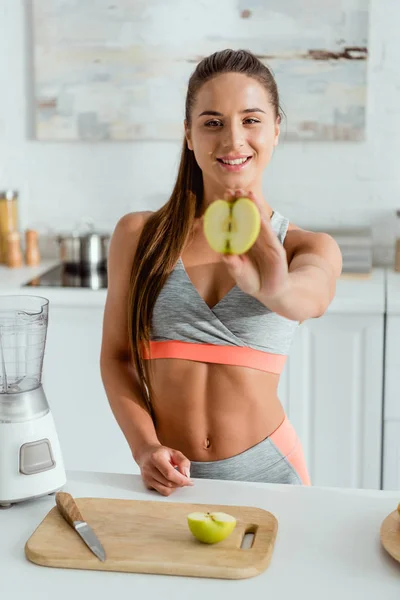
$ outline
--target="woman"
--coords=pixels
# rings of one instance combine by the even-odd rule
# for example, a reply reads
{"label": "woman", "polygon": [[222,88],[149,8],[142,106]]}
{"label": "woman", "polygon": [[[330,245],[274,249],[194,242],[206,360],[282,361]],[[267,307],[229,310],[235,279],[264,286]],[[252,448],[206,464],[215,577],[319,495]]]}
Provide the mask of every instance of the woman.
{"label": "woman", "polygon": [[[278,382],[294,334],[300,322],[323,315],[334,295],[336,280],[341,272],[341,254],[334,240],[326,234],[305,231],[292,224],[263,199],[262,175],[278,142],[281,120],[277,87],[269,70],[250,52],[225,50],[201,60],[190,79],[186,98],[185,135],[178,176],[169,201],[156,212],[138,212],[125,215],[116,226],[110,246],[108,295],[105,309],[101,359],[102,378],[112,411],[129,445],[146,487],[167,496],[178,487],[193,485],[191,478],[212,478],[310,485],[301,445],[277,395]],[[246,255],[225,257],[211,250],[204,237],[203,218],[205,210],[216,198],[248,195],[258,206],[263,223],[257,241]]]}

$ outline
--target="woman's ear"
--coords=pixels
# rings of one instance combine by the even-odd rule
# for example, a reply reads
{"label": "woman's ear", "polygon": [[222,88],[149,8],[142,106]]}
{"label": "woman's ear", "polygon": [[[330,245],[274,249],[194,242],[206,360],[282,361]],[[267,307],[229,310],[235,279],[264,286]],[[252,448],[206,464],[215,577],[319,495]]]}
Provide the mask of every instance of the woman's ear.
{"label": "woman's ear", "polygon": [[192,146],[190,129],[189,128],[186,119],[184,122],[185,135],[187,143],[189,150],[193,151],[193,146]]}
{"label": "woman's ear", "polygon": [[275,133],[274,146],[276,146],[278,145],[280,130],[281,119],[280,115],[278,115],[275,125]]}

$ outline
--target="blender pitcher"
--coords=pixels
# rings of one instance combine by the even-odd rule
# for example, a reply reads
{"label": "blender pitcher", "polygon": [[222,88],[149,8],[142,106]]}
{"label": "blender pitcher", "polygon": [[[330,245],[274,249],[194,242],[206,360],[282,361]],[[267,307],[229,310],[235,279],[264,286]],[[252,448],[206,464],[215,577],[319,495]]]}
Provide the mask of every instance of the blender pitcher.
{"label": "blender pitcher", "polygon": [[26,499],[41,496],[58,490],[65,482],[65,472],[59,442],[50,408],[41,381],[48,323],[49,300],[38,296],[18,295],[8,296],[0,296],[0,508]]}
{"label": "blender pitcher", "polygon": [[42,367],[46,340],[48,317],[48,299],[36,297],[5,296],[0,298],[0,394],[10,394],[28,392],[37,388],[41,382]]}

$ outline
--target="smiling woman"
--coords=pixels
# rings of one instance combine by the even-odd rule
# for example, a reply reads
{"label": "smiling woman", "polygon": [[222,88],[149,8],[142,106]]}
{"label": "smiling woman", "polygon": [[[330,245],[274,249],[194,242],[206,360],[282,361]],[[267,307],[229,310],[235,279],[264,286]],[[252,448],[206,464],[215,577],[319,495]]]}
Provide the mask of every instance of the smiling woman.
{"label": "smiling woman", "polygon": [[266,67],[263,67],[263,77],[252,77],[250,73],[236,72],[227,72],[211,78],[199,88],[199,81],[194,80],[193,90],[190,86],[186,106],[185,130],[188,148],[193,151],[204,178],[209,179],[208,191],[209,197],[204,199],[204,207],[214,199],[223,196],[227,189],[240,187],[262,196],[261,183],[258,176],[270,161],[274,147],[278,142],[281,121],[278,92],[274,79]]}
{"label": "smiling woman", "polygon": [[[189,476],[298,484],[310,484],[301,444],[281,405],[277,392],[280,377],[299,321],[322,316],[334,296],[336,279],[341,271],[341,254],[330,236],[303,231],[264,200],[261,179],[279,139],[281,116],[277,86],[270,70],[248,51],[223,50],[201,60],[189,80],[184,121],[184,140],[177,180],[168,202],[157,211],[127,214],[117,224],[110,246],[108,262],[108,292],[105,310],[100,370],[110,405],[137,462],[146,486],[168,496],[175,488],[194,484]],[[231,199],[245,195],[260,213],[260,230],[254,245],[244,254],[229,257],[211,248],[204,235],[203,220],[206,209],[217,199]]]}

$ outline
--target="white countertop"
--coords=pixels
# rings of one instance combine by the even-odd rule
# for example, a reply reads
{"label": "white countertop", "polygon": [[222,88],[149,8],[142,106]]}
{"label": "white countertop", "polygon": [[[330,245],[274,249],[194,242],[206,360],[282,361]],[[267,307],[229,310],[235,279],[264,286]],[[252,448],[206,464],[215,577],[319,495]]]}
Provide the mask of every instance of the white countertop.
{"label": "white countertop", "polygon": [[380,545],[379,531],[383,519],[395,509],[400,498],[399,492],[340,489],[201,480],[195,480],[195,487],[178,490],[168,499],[145,489],[139,475],[70,472],[64,490],[76,497],[100,497],[198,503],[257,506],[273,513],[279,521],[278,532],[271,563],[265,572],[249,579],[233,580],[75,570],[42,567],[29,562],[24,555],[24,544],[55,503],[54,496],[31,501],[0,512],[0,588],[4,597],[13,600],[41,600],[51,598],[62,600],[92,598],[99,600],[123,597],[170,600],[214,600],[222,598],[233,600],[245,598],[287,600],[377,600],[398,600],[400,596],[400,564],[393,560]]}
{"label": "white countertop", "polygon": [[0,265],[0,294],[24,294],[44,296],[52,305],[69,307],[92,306],[103,308],[106,300],[107,290],[103,289],[96,290],[91,288],[24,286],[32,279],[39,276],[48,270],[60,264],[59,260],[44,260],[36,267],[23,266],[19,268],[11,269],[4,266]]}
{"label": "white countertop", "polygon": [[0,292],[12,293],[30,280],[45,272],[60,263],[58,260],[48,260],[43,260],[38,266],[34,267],[23,265],[18,268],[9,268],[4,265],[0,265]]}
{"label": "white countertop", "polygon": [[[0,266],[0,294],[6,294],[17,293],[41,295],[49,299],[50,303],[59,306],[93,306],[104,307],[107,293],[107,289],[94,290],[87,288],[27,287],[23,287],[25,283],[56,265],[60,264],[58,260],[45,260],[37,267],[29,267],[23,266],[17,269],[10,269],[4,266]],[[350,278],[346,275],[338,280],[336,295],[327,312],[332,314],[337,313],[357,314],[368,313],[383,313],[385,308],[385,268],[374,268],[369,278],[359,277]],[[400,276],[399,278],[399,290],[400,288]]]}

